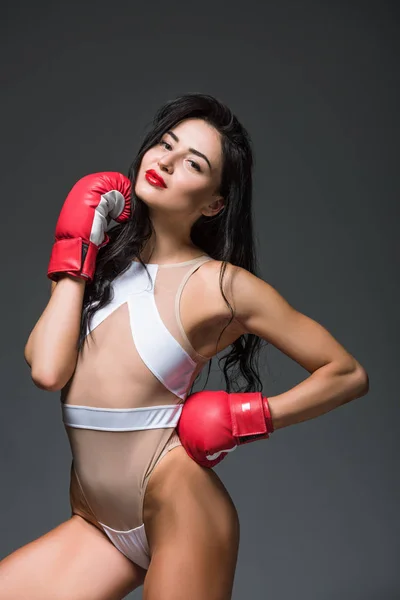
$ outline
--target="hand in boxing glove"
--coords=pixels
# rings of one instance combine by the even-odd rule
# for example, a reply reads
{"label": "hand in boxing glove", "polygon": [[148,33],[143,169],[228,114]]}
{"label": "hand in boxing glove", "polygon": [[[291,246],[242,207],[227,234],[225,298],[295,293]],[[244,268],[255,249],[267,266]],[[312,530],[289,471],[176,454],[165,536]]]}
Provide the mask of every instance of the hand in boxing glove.
{"label": "hand in boxing glove", "polygon": [[176,428],[182,444],[191,458],[204,467],[212,467],[222,461],[228,453],[240,445],[268,437],[274,430],[267,398],[263,397],[260,392],[252,393],[228,393],[224,391],[201,391],[188,396],[184,404],[179,421]]}
{"label": "hand in boxing glove", "polygon": [[56,225],[55,240],[52,250],[48,268],[48,277],[56,282],[62,273],[84,279],[89,282],[93,280],[95,271],[97,254],[100,248],[110,242],[106,231],[111,219],[119,223],[126,222],[129,218],[131,207],[131,181],[122,174],[117,172],[101,172],[84,176],[73,187],[69,193],[63,205]]}

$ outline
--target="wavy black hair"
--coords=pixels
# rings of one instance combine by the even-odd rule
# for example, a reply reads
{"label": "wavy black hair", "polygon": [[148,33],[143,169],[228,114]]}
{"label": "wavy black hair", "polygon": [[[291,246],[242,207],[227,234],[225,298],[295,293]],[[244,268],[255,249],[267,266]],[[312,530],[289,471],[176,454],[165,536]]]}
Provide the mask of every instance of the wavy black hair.
{"label": "wavy black hair", "polygon": [[[252,184],[253,154],[249,134],[229,108],[223,103],[211,95],[193,93],[179,96],[163,105],[156,113],[152,125],[128,171],[128,176],[132,184],[132,216],[128,222],[116,226],[109,231],[110,243],[99,250],[95,277],[92,283],[86,285],[83,306],[79,344],[82,349],[88,325],[97,309],[106,305],[112,298],[111,283],[116,276],[128,268],[134,257],[145,267],[141,257],[141,252],[153,229],[147,205],[134,193],[135,183],[144,154],[160,141],[164,134],[185,119],[200,118],[212,126],[220,133],[222,145],[222,169],[219,193],[225,200],[224,208],[214,217],[200,216],[191,228],[191,239],[194,245],[213,258],[222,262],[219,280],[221,293],[231,313],[231,318],[219,336],[216,347],[216,355],[222,333],[234,317],[234,312],[224,293],[222,285],[227,263],[241,267],[257,275],[257,264],[253,226],[252,207]],[[218,359],[218,366],[224,360],[223,371],[227,391],[262,391],[262,384],[258,370],[258,354],[264,341],[254,334],[244,334],[231,344],[228,351]],[[207,384],[212,362],[211,358],[208,364]],[[239,384],[239,379],[245,379],[245,386]]]}

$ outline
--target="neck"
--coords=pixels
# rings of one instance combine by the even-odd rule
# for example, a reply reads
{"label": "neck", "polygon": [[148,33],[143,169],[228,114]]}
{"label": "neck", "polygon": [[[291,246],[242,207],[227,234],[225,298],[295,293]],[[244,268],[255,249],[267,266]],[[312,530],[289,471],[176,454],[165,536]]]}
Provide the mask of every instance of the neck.
{"label": "neck", "polygon": [[202,249],[195,246],[190,238],[190,229],[187,224],[187,219],[180,219],[176,217],[172,220],[166,219],[164,214],[162,218],[153,214],[151,217],[153,229],[152,234],[142,250],[142,260],[145,262],[166,262],[170,263],[186,261],[198,256],[203,253]]}

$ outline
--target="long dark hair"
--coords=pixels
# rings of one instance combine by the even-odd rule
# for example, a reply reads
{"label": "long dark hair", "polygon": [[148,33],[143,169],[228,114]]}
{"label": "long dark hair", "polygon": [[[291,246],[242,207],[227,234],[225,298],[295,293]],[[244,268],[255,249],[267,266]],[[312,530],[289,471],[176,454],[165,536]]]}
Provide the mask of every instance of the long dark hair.
{"label": "long dark hair", "polygon": [[[128,268],[134,257],[145,267],[140,254],[153,229],[147,206],[134,192],[136,178],[144,155],[149,149],[159,142],[164,134],[184,119],[201,118],[212,126],[221,134],[222,148],[222,169],[219,193],[225,200],[224,208],[214,217],[201,216],[192,226],[191,239],[196,246],[213,258],[222,262],[219,280],[221,293],[231,313],[231,319],[219,336],[216,348],[224,330],[234,318],[234,312],[223,291],[222,283],[228,262],[256,274],[257,270],[252,213],[252,179],[253,157],[250,138],[246,130],[227,106],[212,96],[203,94],[186,94],[166,103],[156,113],[152,125],[128,171],[128,176],[132,183],[132,216],[128,222],[116,226],[109,231],[110,243],[102,248],[98,254],[94,281],[86,286],[79,343],[82,348],[88,326],[96,310],[106,305],[111,299],[112,290],[111,283],[116,276]],[[223,371],[227,391],[262,391],[262,383],[258,371],[257,356],[264,340],[253,334],[244,334],[231,344],[230,350],[218,359],[218,365],[224,360]],[[245,378],[245,386],[238,384],[239,378]],[[212,358],[208,364],[207,384]]]}

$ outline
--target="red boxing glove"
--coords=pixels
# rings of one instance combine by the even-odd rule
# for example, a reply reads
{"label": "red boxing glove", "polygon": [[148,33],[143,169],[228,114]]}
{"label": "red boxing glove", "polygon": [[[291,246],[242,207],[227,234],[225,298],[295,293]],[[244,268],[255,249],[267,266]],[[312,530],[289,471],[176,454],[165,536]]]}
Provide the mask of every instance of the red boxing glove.
{"label": "red boxing glove", "polygon": [[122,174],[117,172],[101,172],[84,176],[73,187],[69,193],[63,205],[56,225],[55,236],[55,242],[53,246],[48,268],[48,277],[56,282],[62,273],[92,281],[94,276],[98,250],[109,242],[109,236],[105,233],[111,219],[120,223],[127,221],[130,215],[131,205],[131,181]]}
{"label": "red boxing glove", "polygon": [[191,458],[204,467],[212,467],[222,461],[228,453],[240,445],[268,437],[274,430],[267,398],[263,397],[260,392],[250,393],[228,393],[224,391],[201,391],[188,396],[183,407],[179,421],[176,428],[182,444]]}

